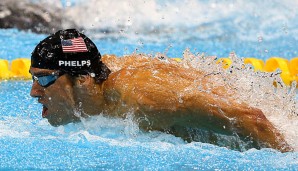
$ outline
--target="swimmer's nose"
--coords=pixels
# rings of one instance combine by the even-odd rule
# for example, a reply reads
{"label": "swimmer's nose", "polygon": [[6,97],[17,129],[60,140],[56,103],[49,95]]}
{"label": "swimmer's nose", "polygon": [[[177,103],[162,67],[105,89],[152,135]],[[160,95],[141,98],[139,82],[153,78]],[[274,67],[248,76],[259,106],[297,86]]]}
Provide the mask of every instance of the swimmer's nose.
{"label": "swimmer's nose", "polygon": [[44,91],[44,88],[43,87],[39,85],[37,81],[33,81],[32,88],[31,86],[30,96],[33,97],[37,97],[37,98],[42,96]]}

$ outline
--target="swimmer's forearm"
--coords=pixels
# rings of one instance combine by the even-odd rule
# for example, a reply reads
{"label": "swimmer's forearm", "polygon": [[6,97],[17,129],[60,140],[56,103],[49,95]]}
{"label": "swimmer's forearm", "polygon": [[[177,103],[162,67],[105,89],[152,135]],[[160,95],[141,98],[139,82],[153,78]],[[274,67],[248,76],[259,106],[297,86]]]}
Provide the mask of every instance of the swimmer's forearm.
{"label": "swimmer's forearm", "polygon": [[234,106],[236,107],[232,109],[238,111],[226,111],[232,114],[229,114],[237,119],[237,123],[238,127],[240,127],[245,135],[250,136],[256,140],[260,142],[265,144],[268,147],[276,149],[283,152],[292,151],[293,149],[288,145],[283,136],[269,121],[265,116],[261,110],[253,108],[242,106]]}

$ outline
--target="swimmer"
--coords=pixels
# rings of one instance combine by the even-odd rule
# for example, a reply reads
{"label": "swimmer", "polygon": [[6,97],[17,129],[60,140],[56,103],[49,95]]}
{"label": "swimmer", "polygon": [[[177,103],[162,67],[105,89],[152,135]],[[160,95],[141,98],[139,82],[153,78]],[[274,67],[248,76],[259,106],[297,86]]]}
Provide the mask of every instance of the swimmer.
{"label": "swimmer", "polygon": [[[143,57],[139,55],[133,55],[121,58],[107,55],[102,58],[94,43],[88,37],[74,29],[59,31],[42,40],[32,52],[30,72],[32,74],[33,82],[30,95],[38,100],[43,106],[42,117],[47,119],[51,125],[57,126],[79,121],[83,118],[101,114],[108,117],[126,118],[130,113],[143,131],[157,130],[178,136],[189,142],[197,140],[241,150],[241,144],[225,141],[220,137],[233,137],[241,142],[245,142],[248,148],[260,148],[267,147],[276,149],[284,152],[293,150],[285,140],[283,136],[265,116],[261,110],[252,107],[244,102],[240,102],[233,98],[235,93],[232,87],[220,84],[218,75],[207,74],[196,69],[186,68],[175,62],[167,62],[157,59]],[[204,134],[204,140],[192,130],[200,130]]]}

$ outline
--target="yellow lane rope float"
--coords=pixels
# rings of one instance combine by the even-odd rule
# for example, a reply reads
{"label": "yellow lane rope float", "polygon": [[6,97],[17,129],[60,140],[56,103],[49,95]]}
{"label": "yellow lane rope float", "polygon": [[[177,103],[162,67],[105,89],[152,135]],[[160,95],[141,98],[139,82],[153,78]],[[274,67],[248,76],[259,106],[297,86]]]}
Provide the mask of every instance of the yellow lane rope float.
{"label": "yellow lane rope float", "polygon": [[263,71],[264,66],[264,62],[262,60],[254,58],[245,58],[244,60],[244,64],[250,64],[254,67],[254,71]]}
{"label": "yellow lane rope float", "polygon": [[283,81],[286,85],[289,85],[295,80],[295,76],[290,73],[289,66],[289,61],[286,59],[285,59],[278,57],[272,57],[266,61],[266,63],[264,67],[264,71],[269,72],[273,72],[280,68],[281,72],[281,77]]}
{"label": "yellow lane rope float", "polygon": [[219,59],[218,59],[216,63],[219,64],[221,64],[224,69],[225,69],[229,68],[232,63],[232,60],[229,58],[221,58]]}
{"label": "yellow lane rope float", "polygon": [[0,59],[0,79],[30,79],[31,77],[31,73],[30,75],[29,70],[31,63],[30,59],[24,58],[19,58],[12,61],[10,67],[8,60],[6,60]]}
{"label": "yellow lane rope float", "polygon": [[30,59],[22,58],[18,58],[20,59],[16,59],[12,61],[11,66],[12,77],[18,78],[22,78],[27,79],[31,78],[31,73],[30,75],[29,70],[31,63]]}
{"label": "yellow lane rope float", "polygon": [[[261,60],[256,58],[249,57],[244,59],[244,64],[251,64],[254,68],[255,71],[268,72],[275,72],[278,68],[281,72],[281,77],[283,81],[286,85],[291,85],[292,82],[295,81],[298,83],[298,57],[292,58],[294,59],[289,60],[279,57],[272,57],[268,59],[265,63]],[[31,77],[30,73],[28,72],[30,67],[31,63],[30,59],[26,58],[17,58],[19,59],[12,60],[11,63],[8,60],[0,59],[0,80],[17,79],[30,79]],[[219,58],[215,63],[222,65],[222,67],[226,69],[229,68],[233,61],[229,58]],[[177,61],[181,63],[181,58],[172,58]]]}
{"label": "yellow lane rope float", "polygon": [[298,84],[298,57],[291,59],[289,64],[289,68],[290,72],[294,77],[294,78]]}
{"label": "yellow lane rope float", "polygon": [[0,59],[0,79],[9,79],[11,75],[9,69],[9,64],[8,60],[6,60]]}
{"label": "yellow lane rope float", "polygon": [[[294,80],[298,83],[298,57],[291,59],[290,61],[286,59],[278,57],[270,57],[265,63],[261,60],[256,58],[245,58],[244,61],[245,64],[251,64],[254,68],[255,71],[269,72],[273,72],[279,69],[281,72],[280,76],[284,83],[289,86],[291,85]],[[219,59],[218,59],[217,63],[222,63],[224,69],[225,68],[229,68],[229,67],[232,63],[231,59],[229,58],[221,58]]]}

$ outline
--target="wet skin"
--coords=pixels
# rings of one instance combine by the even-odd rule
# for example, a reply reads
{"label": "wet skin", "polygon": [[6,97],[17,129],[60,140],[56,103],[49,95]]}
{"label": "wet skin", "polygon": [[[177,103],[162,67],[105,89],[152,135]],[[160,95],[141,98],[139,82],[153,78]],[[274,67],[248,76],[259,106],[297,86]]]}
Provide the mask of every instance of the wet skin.
{"label": "wet skin", "polygon": [[[30,94],[33,97],[37,98],[39,103],[43,105],[42,117],[48,119],[49,123],[54,126],[64,125],[73,122],[80,121],[80,117],[85,117],[98,114],[103,110],[103,106],[104,102],[103,98],[100,84],[95,84],[93,78],[84,76],[80,76],[75,78],[72,77],[67,74],[62,74],[54,83],[47,87],[42,87],[37,81],[33,81],[33,82]],[[49,75],[57,71],[54,70],[42,69],[38,68],[30,67],[30,73],[34,76],[38,76]]]}
{"label": "wet skin", "polygon": [[[68,75],[61,75],[55,82],[55,83],[47,87],[43,87],[36,81],[33,82],[30,94],[33,97],[38,98],[38,102],[42,104],[43,108],[42,117],[47,119],[51,125],[56,126],[65,124],[79,120],[78,118],[74,116],[75,100],[73,90],[73,84],[70,80]],[[48,75],[53,74],[54,70],[41,69],[30,67],[30,73],[35,76]]]}
{"label": "wet skin", "polygon": [[[55,83],[45,88],[41,86],[34,80],[30,96],[38,98],[38,101],[44,106],[43,117],[47,118],[50,124],[57,126],[80,120],[74,113],[80,113],[81,116],[96,115],[102,113],[112,117],[125,117],[127,113],[132,112],[140,127],[144,130],[156,130],[168,132],[188,140],[184,127],[197,128],[207,130],[211,132],[227,135],[237,135],[243,138],[248,138],[258,144],[262,144],[262,147],[269,147],[277,149],[281,151],[290,151],[291,149],[277,129],[269,122],[261,110],[251,107],[244,103],[238,103],[232,98],[234,92],[227,87],[213,85],[211,90],[208,83],[212,82],[215,83],[216,76],[208,75],[202,72],[189,70],[178,65],[172,65],[146,59],[142,58],[138,65],[137,59],[128,57],[120,60],[114,58],[102,60],[110,67],[117,66],[123,69],[114,70],[106,81],[99,84],[95,83],[94,79],[89,76],[83,76],[73,79],[67,74],[60,76]],[[30,67],[30,73],[37,76],[39,75],[50,74],[54,71]],[[210,139],[211,143],[218,144],[215,142]]]}

